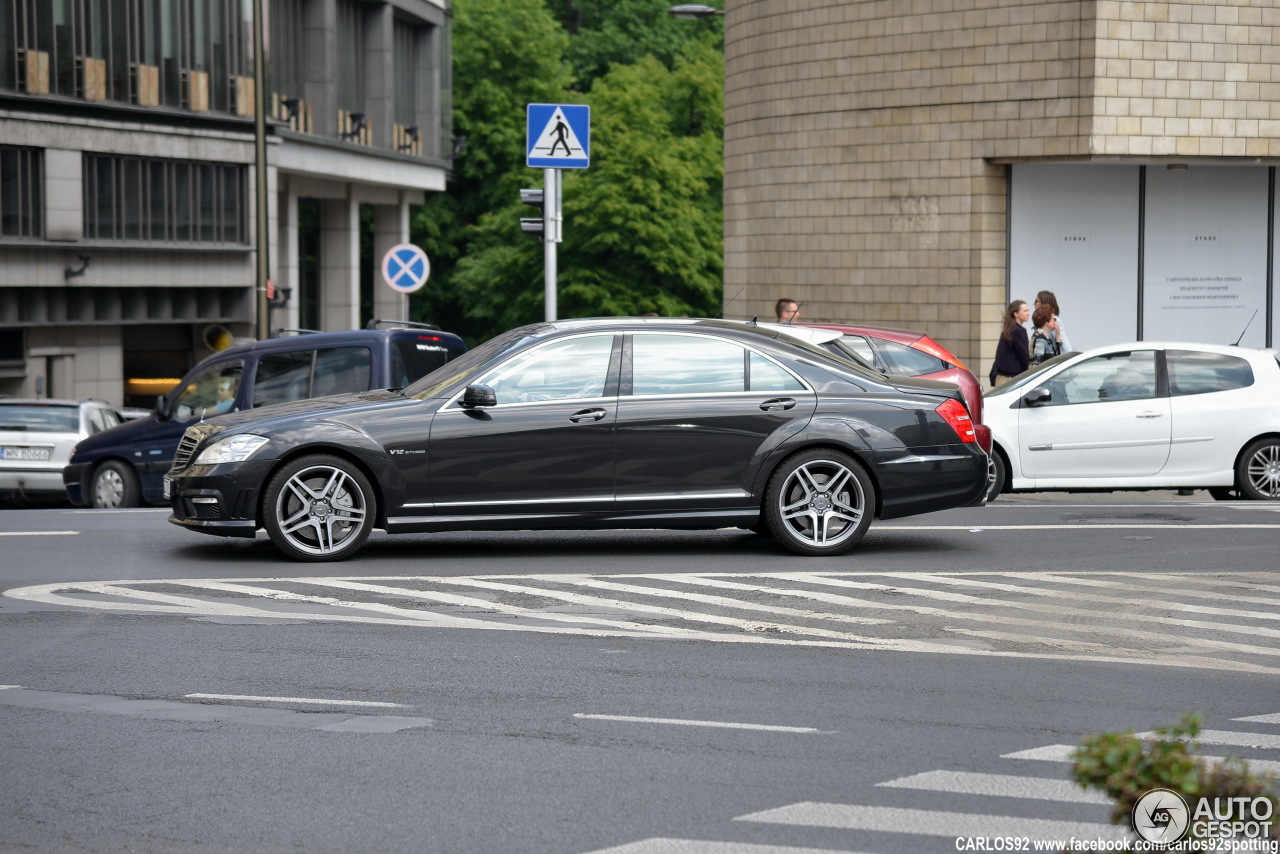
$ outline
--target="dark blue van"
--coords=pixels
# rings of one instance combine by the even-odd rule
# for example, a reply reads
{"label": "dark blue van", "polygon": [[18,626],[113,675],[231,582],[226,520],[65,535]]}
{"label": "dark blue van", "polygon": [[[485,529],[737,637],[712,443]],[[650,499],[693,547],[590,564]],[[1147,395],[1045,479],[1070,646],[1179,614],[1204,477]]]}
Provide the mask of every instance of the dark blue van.
{"label": "dark blue van", "polygon": [[62,477],[72,504],[102,508],[134,507],[162,501],[163,477],[168,470],[185,429],[206,417],[320,396],[405,386],[466,351],[466,345],[457,335],[422,325],[411,328],[377,328],[338,332],[316,332],[255,342],[222,350],[199,364],[158,404],[154,414],[90,436],[76,446]]}

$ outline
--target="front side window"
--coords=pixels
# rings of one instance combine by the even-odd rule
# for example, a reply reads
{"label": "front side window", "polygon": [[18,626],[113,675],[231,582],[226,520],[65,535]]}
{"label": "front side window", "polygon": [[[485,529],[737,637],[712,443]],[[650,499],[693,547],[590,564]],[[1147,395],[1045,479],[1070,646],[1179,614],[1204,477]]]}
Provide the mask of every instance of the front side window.
{"label": "front side window", "polygon": [[170,406],[174,417],[180,419],[211,416],[229,411],[233,408],[243,369],[241,362],[219,364],[203,372],[182,387]]}
{"label": "front side window", "polygon": [[614,339],[612,333],[549,342],[502,365],[479,382],[494,388],[498,404],[593,398],[603,397]]}
{"label": "front side window", "polygon": [[1143,350],[1117,353],[1092,358],[1059,372],[1043,384],[1050,389],[1052,396],[1046,405],[1062,405],[1147,399],[1154,398],[1157,392],[1155,350]]}
{"label": "front side window", "polygon": [[1255,378],[1248,360],[1229,355],[1196,351],[1168,350],[1165,355],[1169,378],[1169,388],[1171,396],[1182,396],[1203,394],[1247,387],[1253,384]]}

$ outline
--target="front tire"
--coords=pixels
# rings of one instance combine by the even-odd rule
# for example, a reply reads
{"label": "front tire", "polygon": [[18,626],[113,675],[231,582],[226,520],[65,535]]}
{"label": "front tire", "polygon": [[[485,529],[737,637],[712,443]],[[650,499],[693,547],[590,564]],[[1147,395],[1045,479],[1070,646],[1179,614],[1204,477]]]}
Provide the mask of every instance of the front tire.
{"label": "front tire", "polygon": [[1243,497],[1255,500],[1280,500],[1280,439],[1272,437],[1258,440],[1248,446],[1239,459],[1236,470],[1236,477]]}
{"label": "front tire", "polygon": [[297,459],[279,470],[269,481],[264,494],[263,517],[264,526],[273,543],[286,555],[294,560],[310,562],[342,560],[356,553],[362,546],[372,530],[376,517],[376,501],[371,484],[360,469],[346,459],[328,455],[314,455]]}
{"label": "front tire", "polygon": [[773,474],[766,490],[766,519],[770,533],[787,549],[797,554],[822,556],[843,554],[853,548],[869,528],[875,506],[875,487],[862,466],[845,453],[829,449],[815,449],[799,453],[784,461]]}
{"label": "front tire", "polygon": [[97,509],[117,509],[138,507],[141,503],[141,498],[138,477],[130,464],[116,460],[111,460],[104,463],[93,472],[89,492],[90,505]]}

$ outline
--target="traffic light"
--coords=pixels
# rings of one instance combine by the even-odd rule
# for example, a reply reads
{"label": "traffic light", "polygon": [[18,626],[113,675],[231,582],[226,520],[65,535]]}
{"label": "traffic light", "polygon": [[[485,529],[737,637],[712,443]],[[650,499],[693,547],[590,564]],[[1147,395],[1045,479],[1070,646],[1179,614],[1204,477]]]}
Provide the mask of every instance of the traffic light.
{"label": "traffic light", "polygon": [[521,202],[535,208],[539,211],[539,216],[535,218],[520,218],[520,224],[523,232],[537,236],[542,240],[545,236],[544,190],[540,189],[520,189]]}

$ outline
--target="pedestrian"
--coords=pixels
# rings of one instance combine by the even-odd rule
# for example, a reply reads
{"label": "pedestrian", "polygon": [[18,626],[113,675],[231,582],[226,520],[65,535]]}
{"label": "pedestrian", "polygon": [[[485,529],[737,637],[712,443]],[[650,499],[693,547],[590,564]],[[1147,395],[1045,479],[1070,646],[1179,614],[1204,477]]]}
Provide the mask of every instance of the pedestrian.
{"label": "pedestrian", "polygon": [[1060,309],[1053,291],[1043,290],[1037,293],[1033,307],[1037,309],[1044,305],[1049,306],[1052,310],[1056,331],[1056,340],[1059,345],[1059,352],[1068,352],[1072,349],[1062,326],[1060,318]]}
{"label": "pedestrian", "polygon": [[1029,349],[1029,364],[1034,366],[1062,353],[1062,348],[1057,338],[1057,321],[1051,306],[1042,302],[1034,311],[1032,317],[1033,331],[1030,338]]}
{"label": "pedestrian", "polygon": [[1008,306],[1003,317],[1003,329],[997,344],[995,359],[989,378],[994,386],[998,386],[1028,369],[1029,365],[1029,336],[1023,325],[1031,317],[1031,308],[1024,300],[1014,300]]}
{"label": "pedestrian", "polygon": [[793,324],[798,317],[800,307],[798,302],[792,299],[783,297],[777,300],[775,307],[775,313],[778,323]]}

